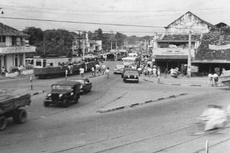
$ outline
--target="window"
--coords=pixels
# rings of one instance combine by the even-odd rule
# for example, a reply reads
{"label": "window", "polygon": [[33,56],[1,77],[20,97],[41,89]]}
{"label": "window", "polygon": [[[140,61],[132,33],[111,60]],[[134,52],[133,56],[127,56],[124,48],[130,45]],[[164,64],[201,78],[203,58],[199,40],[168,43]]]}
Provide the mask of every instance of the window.
{"label": "window", "polygon": [[0,36],[0,42],[5,42],[5,36]]}

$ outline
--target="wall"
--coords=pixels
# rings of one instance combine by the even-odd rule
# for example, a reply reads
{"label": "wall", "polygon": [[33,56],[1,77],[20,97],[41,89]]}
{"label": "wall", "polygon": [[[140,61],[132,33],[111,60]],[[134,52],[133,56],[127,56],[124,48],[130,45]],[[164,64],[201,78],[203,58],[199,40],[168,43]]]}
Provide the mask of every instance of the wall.
{"label": "wall", "polygon": [[177,20],[173,23],[167,28],[167,33],[174,34],[186,34],[184,33],[188,34],[190,29],[189,29],[191,26],[191,32],[194,33],[205,33],[209,32],[209,29],[207,24],[198,18],[193,15],[189,13],[188,13],[184,15],[184,16]]}

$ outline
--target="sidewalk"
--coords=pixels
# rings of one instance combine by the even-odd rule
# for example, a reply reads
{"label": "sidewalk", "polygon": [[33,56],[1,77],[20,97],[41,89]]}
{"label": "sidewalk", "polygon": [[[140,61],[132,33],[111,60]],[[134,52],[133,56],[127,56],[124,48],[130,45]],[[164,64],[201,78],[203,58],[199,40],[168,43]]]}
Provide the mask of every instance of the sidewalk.
{"label": "sidewalk", "polygon": [[[211,85],[209,83],[208,77],[191,77],[189,78],[185,76],[183,77],[174,78],[170,76],[165,77],[167,78],[163,77],[160,77],[160,84],[176,85],[181,86],[198,86],[211,87]],[[153,77],[143,76],[142,74],[141,78],[142,78],[146,81],[153,83],[158,83],[158,79],[157,77]]]}

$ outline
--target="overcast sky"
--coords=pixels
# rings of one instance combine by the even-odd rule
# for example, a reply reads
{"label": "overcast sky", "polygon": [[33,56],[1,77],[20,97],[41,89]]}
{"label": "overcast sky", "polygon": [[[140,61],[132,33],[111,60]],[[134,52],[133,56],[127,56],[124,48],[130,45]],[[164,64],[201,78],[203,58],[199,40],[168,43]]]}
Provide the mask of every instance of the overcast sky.
{"label": "overcast sky", "polygon": [[[100,27],[105,32],[110,32],[110,31],[123,33],[129,36],[132,35],[143,36],[148,35],[152,35],[156,32],[160,32],[164,31],[164,27],[166,26],[184,14],[188,11],[190,11],[204,20],[212,24],[216,24],[220,22],[223,22],[230,25],[230,18],[228,14],[230,14],[230,0],[0,0],[0,7],[4,14],[0,14],[0,21],[19,30],[25,29],[27,27],[34,26],[43,30],[48,29],[57,29],[59,28],[71,31],[81,30],[88,31],[94,31]],[[105,25],[97,24],[92,24],[95,23],[111,24],[134,25],[140,25],[144,27],[126,26]],[[50,20],[66,21],[68,22],[55,22],[41,21],[40,19]],[[35,19],[39,19],[38,21],[33,21],[18,19],[20,18]],[[18,18],[16,19],[9,19],[11,18]],[[78,23],[76,22],[85,22],[83,23]]]}

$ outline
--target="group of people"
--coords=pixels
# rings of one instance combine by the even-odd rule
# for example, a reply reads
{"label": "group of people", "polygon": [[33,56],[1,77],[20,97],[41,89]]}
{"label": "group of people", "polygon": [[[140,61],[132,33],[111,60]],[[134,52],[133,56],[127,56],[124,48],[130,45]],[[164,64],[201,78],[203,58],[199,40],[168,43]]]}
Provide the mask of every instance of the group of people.
{"label": "group of people", "polygon": [[144,74],[145,76],[149,76],[150,78],[150,76],[155,77],[159,77],[161,75],[161,71],[159,65],[157,68],[156,65],[152,65],[154,66],[152,67],[149,65],[148,65],[144,67]]}
{"label": "group of people", "polygon": [[[105,75],[106,73],[108,79],[109,77],[109,67],[107,67],[107,66],[103,64],[101,67],[98,62],[96,65],[91,67],[92,76],[95,77],[97,74],[102,73],[100,74]],[[84,71],[85,71],[84,67],[81,67],[79,70],[81,77],[84,77]]]}

